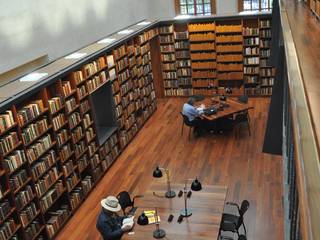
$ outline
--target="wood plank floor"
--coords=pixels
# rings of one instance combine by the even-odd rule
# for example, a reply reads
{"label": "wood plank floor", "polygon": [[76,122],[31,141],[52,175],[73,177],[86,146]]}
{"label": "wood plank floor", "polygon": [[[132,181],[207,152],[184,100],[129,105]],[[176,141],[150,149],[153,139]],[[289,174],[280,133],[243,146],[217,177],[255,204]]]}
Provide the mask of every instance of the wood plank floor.
{"label": "wood plank floor", "polygon": [[179,112],[185,99],[175,98],[158,100],[158,109],[115,163],[68,223],[58,236],[58,240],[77,240],[81,239],[90,240],[100,239],[99,234],[95,228],[96,218],[100,210],[100,199],[108,195],[115,194],[123,190],[138,194],[146,190],[152,180],[152,172],[156,165],[169,168],[173,171],[172,182],[182,182],[187,178],[198,176],[204,184],[228,185],[227,200],[239,202],[243,199],[248,199],[251,205],[245,220],[248,232],[248,240],[272,240],[283,239],[282,175],[282,162],[280,157],[261,153],[269,103],[269,98],[259,98],[249,99],[255,109],[250,112],[252,134],[250,138],[246,129],[242,128],[239,134],[232,132],[226,135],[208,135],[188,141],[186,128],[183,136],[181,136],[181,119]]}

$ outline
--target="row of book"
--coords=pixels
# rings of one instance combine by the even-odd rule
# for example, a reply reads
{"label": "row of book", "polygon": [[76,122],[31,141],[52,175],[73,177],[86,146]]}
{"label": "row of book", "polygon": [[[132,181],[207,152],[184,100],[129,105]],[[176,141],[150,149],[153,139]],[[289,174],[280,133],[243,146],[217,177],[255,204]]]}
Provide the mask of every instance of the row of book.
{"label": "row of book", "polygon": [[243,60],[243,55],[241,54],[220,54],[218,55],[217,56],[217,62],[242,62]]}
{"label": "row of book", "polygon": [[216,28],[216,32],[217,34],[222,33],[242,33],[243,27],[242,29],[242,25],[217,25]]}
{"label": "row of book", "polygon": [[215,31],[215,24],[213,23],[203,23],[199,24],[188,24],[188,28],[189,32],[202,32]]}
{"label": "row of book", "polygon": [[59,133],[56,134],[57,145],[59,148],[65,144],[70,138],[67,130],[66,129],[62,129]]}
{"label": "row of book", "polygon": [[43,174],[55,164],[57,160],[56,154],[54,150],[50,150],[47,154],[34,163],[31,168],[31,172],[33,177],[35,181],[37,181],[39,177]]}
{"label": "row of book", "polygon": [[6,136],[0,139],[0,154],[5,155],[8,153],[17,146],[20,141],[19,140],[18,133],[16,132],[11,132]]}
{"label": "row of book", "polygon": [[51,114],[54,114],[55,113],[63,107],[63,101],[61,97],[54,97],[50,99],[49,98],[48,103],[49,109]]}
{"label": "row of book", "polygon": [[[163,52],[174,52],[175,50],[175,46],[173,45],[167,44],[169,45],[161,45],[160,47],[160,51]],[[185,42],[180,42],[183,43]]]}
{"label": "row of book", "polygon": [[244,27],[243,30],[243,35],[246,36],[254,36],[259,35],[259,28]]}
{"label": "row of book", "polygon": [[12,111],[8,110],[6,112],[0,115],[0,134],[4,132],[8,129],[15,124],[15,122],[13,116]]}
{"label": "row of book", "polygon": [[24,189],[16,194],[15,199],[15,204],[18,210],[20,210],[24,207],[34,198],[34,194],[30,185],[27,185]]}
{"label": "row of book", "polygon": [[243,64],[235,64],[231,63],[227,64],[218,63],[217,66],[217,70],[220,71],[241,71],[242,73],[243,69]]}
{"label": "row of book", "polygon": [[213,43],[196,43],[198,44],[192,43],[190,46],[190,51],[215,51],[215,44]]}
{"label": "row of book", "polygon": [[251,37],[253,38],[248,38],[244,39],[244,45],[248,46],[253,45],[259,45],[259,37]]}
{"label": "row of book", "polygon": [[66,205],[62,205],[59,210],[53,211],[51,211],[48,213],[50,217],[46,224],[46,227],[49,237],[52,238],[60,228],[64,222],[68,219],[70,215],[70,211],[68,206]]}
{"label": "row of book", "polygon": [[193,94],[193,89],[191,88],[186,88],[184,89],[165,89],[165,96],[188,96]]}
{"label": "row of book", "polygon": [[189,36],[189,35],[188,31],[184,32],[174,32],[174,38],[177,40],[187,40]]}
{"label": "row of book", "polygon": [[215,40],[215,34],[208,32],[210,33],[206,33],[198,34],[200,33],[194,34],[190,34],[189,38],[190,42],[195,42],[210,41],[210,42]]}
{"label": "row of book", "polygon": [[28,179],[28,175],[26,170],[24,169],[21,170],[10,177],[9,181],[9,185],[12,190],[15,191],[19,188],[25,183],[26,183]]}
{"label": "row of book", "polygon": [[45,116],[44,118],[32,124],[30,124],[25,128],[23,130],[21,136],[22,134],[22,139],[25,145],[29,145],[30,143],[41,135],[48,130],[49,127],[47,118]]}
{"label": "row of book", "polygon": [[182,59],[184,60],[180,60],[176,62],[177,66],[175,67],[180,68],[191,67],[191,61],[190,60]]}
{"label": "row of book", "polygon": [[24,150],[15,150],[11,155],[4,158],[4,166],[8,173],[9,171],[10,175],[12,173],[26,162],[27,160]]}
{"label": "row of book", "polygon": [[173,33],[173,25],[169,25],[171,26],[167,26],[159,27],[159,32],[160,34],[164,34]]}
{"label": "row of book", "polygon": [[50,134],[48,134],[46,135],[40,139],[34,144],[29,148],[26,151],[26,155],[28,159],[29,163],[31,163],[38,159],[41,155],[49,149],[50,149],[53,143],[51,138]]}
{"label": "row of book", "polygon": [[35,184],[35,188],[37,196],[40,197],[49,189],[52,185],[53,184],[57,181],[60,176],[60,175],[57,168],[55,167],[53,167]]}
{"label": "row of book", "polygon": [[247,65],[259,65],[260,59],[259,57],[247,57],[245,58],[244,59],[244,64]]}
{"label": "row of book", "polygon": [[17,119],[20,126],[24,126],[27,123],[31,121],[38,116],[44,112],[45,108],[42,100],[36,100],[26,105],[18,111],[17,115]]}
{"label": "row of book", "polygon": [[243,39],[242,35],[221,35],[216,37],[216,43],[238,43],[238,42],[242,43]]}
{"label": "row of book", "polygon": [[49,207],[53,204],[64,191],[65,189],[63,185],[62,180],[58,180],[58,181],[40,200],[40,207],[43,213],[47,211]]}
{"label": "row of book", "polygon": [[190,45],[191,44],[187,41],[178,41],[180,42],[175,42],[174,47],[173,49],[173,46],[174,45],[168,45],[166,46],[171,46],[172,48],[169,48],[166,50],[171,51],[185,49],[189,49]]}

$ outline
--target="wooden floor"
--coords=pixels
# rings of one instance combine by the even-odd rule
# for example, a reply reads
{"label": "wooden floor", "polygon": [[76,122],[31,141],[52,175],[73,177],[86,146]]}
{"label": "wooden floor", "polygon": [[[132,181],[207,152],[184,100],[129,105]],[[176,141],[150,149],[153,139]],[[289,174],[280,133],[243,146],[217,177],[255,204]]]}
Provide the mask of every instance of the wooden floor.
{"label": "wooden floor", "polygon": [[245,128],[236,136],[233,131],[227,135],[208,135],[188,141],[186,130],[181,137],[181,119],[179,115],[184,99],[172,98],[158,100],[158,109],[131,143],[118,159],[91,194],[57,237],[57,239],[76,240],[84,239],[89,240],[101,239],[95,227],[96,219],[100,209],[100,198],[125,190],[138,194],[146,190],[152,180],[152,172],[156,165],[169,168],[173,171],[172,182],[182,182],[187,178],[198,176],[204,184],[228,185],[228,190],[227,200],[239,202],[243,199],[248,199],[251,205],[245,218],[249,240],[272,240],[283,239],[282,175],[282,162],[280,157],[261,153],[269,102],[267,98],[260,99],[256,98],[250,100],[255,109],[250,112],[252,134],[250,138]]}

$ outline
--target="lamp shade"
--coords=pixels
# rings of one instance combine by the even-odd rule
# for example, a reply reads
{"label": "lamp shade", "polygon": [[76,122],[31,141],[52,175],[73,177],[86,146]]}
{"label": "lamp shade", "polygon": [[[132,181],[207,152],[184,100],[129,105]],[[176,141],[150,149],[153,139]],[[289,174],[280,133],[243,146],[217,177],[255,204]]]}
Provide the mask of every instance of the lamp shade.
{"label": "lamp shade", "polygon": [[148,218],[145,214],[144,211],[138,218],[137,223],[140,225],[147,225],[148,223]]}
{"label": "lamp shade", "polygon": [[153,172],[153,177],[157,178],[161,178],[163,176],[162,173],[162,171],[158,168],[160,167],[156,167],[156,168]]}
{"label": "lamp shade", "polygon": [[197,178],[192,182],[191,187],[191,189],[194,191],[200,191],[202,189],[202,185],[201,184],[198,180]]}

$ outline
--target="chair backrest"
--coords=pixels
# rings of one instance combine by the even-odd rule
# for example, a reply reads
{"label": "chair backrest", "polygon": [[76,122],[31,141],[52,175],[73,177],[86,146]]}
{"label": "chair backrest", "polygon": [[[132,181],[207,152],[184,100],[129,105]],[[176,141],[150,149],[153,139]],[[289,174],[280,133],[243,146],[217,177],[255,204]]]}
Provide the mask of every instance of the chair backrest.
{"label": "chair backrest", "polygon": [[248,96],[247,95],[243,95],[239,97],[238,100],[239,102],[244,103],[248,103]]}
{"label": "chair backrest", "polygon": [[249,202],[250,201],[244,200],[243,200],[240,207],[239,212],[240,216],[243,216],[247,210],[248,210],[250,205]]}
{"label": "chair backrest", "polygon": [[120,192],[117,196],[117,198],[121,207],[121,208],[124,212],[126,208],[129,207],[133,207],[134,203],[131,199],[130,195],[127,191],[124,191]]}
{"label": "chair backrest", "polygon": [[236,114],[235,118],[235,122],[237,123],[246,122],[248,121],[248,113],[249,112],[246,111]]}
{"label": "chair backrest", "polygon": [[188,117],[181,112],[180,113],[183,118],[184,124],[186,124],[186,125],[191,127],[192,126],[194,125],[189,121]]}
{"label": "chair backrest", "polygon": [[239,240],[247,240],[247,237],[244,235],[240,235],[238,239]]}

